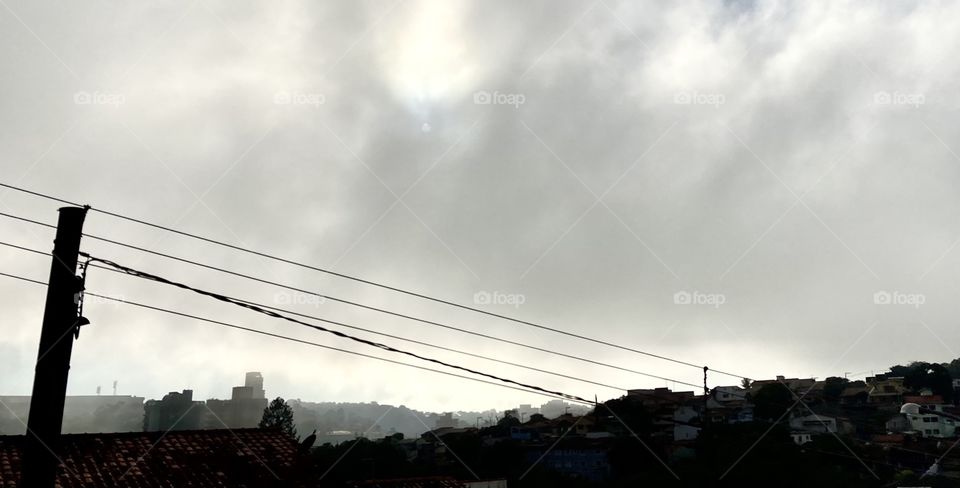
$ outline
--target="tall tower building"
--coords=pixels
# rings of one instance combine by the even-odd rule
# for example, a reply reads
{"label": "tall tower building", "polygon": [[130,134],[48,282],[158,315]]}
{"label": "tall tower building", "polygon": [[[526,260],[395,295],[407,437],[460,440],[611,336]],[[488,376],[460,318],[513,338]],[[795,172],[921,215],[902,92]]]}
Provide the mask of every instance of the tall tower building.
{"label": "tall tower building", "polygon": [[265,398],[265,392],[263,388],[263,378],[260,372],[247,372],[245,378],[245,382],[244,386],[248,387],[252,389],[252,398],[257,399],[261,399]]}

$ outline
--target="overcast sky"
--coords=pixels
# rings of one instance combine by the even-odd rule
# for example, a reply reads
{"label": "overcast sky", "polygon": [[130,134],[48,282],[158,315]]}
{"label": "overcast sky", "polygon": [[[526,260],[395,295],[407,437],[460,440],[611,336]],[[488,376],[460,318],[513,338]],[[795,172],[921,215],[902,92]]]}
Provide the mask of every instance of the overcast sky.
{"label": "overcast sky", "polygon": [[[929,2],[876,5],[836,2],[487,2],[419,1],[249,2],[201,0],[150,4],[0,1],[0,176],[3,181],[246,247],[749,377],[866,375],[909,360],[948,361],[960,355],[960,330],[957,326],[960,217],[960,65],[954,62],[960,38],[960,5]],[[263,371],[268,394],[317,401],[376,401],[432,410],[502,408],[549,399],[120,305],[89,300],[84,313],[91,321],[74,345],[69,394],[92,394],[118,380],[118,393],[154,397],[190,387],[200,399],[227,396],[248,370]],[[319,292],[695,384],[703,382],[700,371],[345,281],[91,213],[85,231]],[[147,272],[267,304],[294,302],[293,310],[624,387],[688,387],[523,349],[329,302],[85,239],[83,250]],[[383,357],[385,353],[165,286],[93,269],[86,285],[94,291]],[[0,395],[30,393],[45,290],[40,286],[0,278]],[[359,333],[430,356],[585,397],[611,398],[623,392]],[[3,189],[1,211],[54,223],[58,204]],[[6,248],[0,252],[1,270],[45,281],[51,260]],[[2,218],[1,240],[48,251],[52,230]],[[738,379],[711,375],[710,385],[737,384]]]}

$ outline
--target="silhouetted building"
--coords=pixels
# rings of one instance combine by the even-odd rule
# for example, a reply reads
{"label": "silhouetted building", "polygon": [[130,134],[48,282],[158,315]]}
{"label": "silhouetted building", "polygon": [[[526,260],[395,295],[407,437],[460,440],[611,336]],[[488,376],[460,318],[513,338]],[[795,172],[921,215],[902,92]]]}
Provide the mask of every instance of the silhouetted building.
{"label": "silhouetted building", "polygon": [[819,382],[814,378],[787,378],[779,374],[775,379],[759,380],[755,380],[750,384],[749,393],[752,395],[756,395],[762,387],[770,385],[784,386],[798,395],[803,396],[807,400],[818,398],[822,395],[823,386],[823,382]]}
{"label": "silhouetted building", "polygon": [[206,405],[209,414],[204,426],[208,428],[250,428],[258,425],[268,404],[263,387],[263,378],[259,372],[247,372],[245,380],[245,385],[233,387],[230,400],[207,399]]}
{"label": "silhouetted building", "polygon": [[252,393],[252,398],[259,399],[265,398],[265,392],[263,386],[263,378],[261,372],[247,372],[245,376],[245,381],[244,386],[251,389]]}
{"label": "silhouetted building", "polygon": [[533,406],[529,404],[520,404],[517,410],[521,421],[526,421],[530,419],[531,415],[535,414],[540,413],[540,409]]}
{"label": "silhouetted building", "polygon": [[201,422],[205,409],[202,402],[193,402],[193,390],[183,390],[182,393],[172,392],[167,394],[160,400],[148,400],[144,406],[143,431],[194,430],[200,428]]}
{"label": "silhouetted building", "polygon": [[452,412],[447,412],[447,413],[436,415],[434,419],[435,429],[448,428],[455,428],[459,426],[459,423],[458,419],[454,418]]}
{"label": "silhouetted building", "polygon": [[633,400],[645,406],[658,408],[660,407],[681,405],[694,399],[695,395],[694,391],[673,391],[668,388],[662,387],[651,389],[632,389],[627,391],[627,396]]}
{"label": "silhouetted building", "polygon": [[233,387],[230,400],[209,399],[205,402],[193,401],[193,390],[185,390],[181,393],[172,392],[164,396],[162,400],[149,400],[144,407],[143,426],[144,431],[167,430],[183,430],[237,428],[251,428],[257,426],[268,403],[265,397],[262,375],[258,372],[247,372],[244,386]]}

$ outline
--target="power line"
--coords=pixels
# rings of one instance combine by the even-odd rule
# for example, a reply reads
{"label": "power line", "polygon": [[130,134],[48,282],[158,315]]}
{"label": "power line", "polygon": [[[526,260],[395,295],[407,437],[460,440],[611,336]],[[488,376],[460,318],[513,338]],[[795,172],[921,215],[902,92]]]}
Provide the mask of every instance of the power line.
{"label": "power line", "polygon": [[[596,408],[599,404],[575,396],[563,394],[563,396],[539,390],[533,391],[521,387],[485,380],[412,364],[330,346],[292,337],[251,328],[159,307],[114,297],[91,292],[85,290],[83,294],[90,296],[182,317],[253,333],[353,355],[449,376],[519,391],[526,393],[533,393],[559,399],[567,400]],[[43,286],[48,286],[45,282],[2,272],[0,272],[0,276],[8,277]],[[660,420],[686,425],[694,426],[693,424],[661,416]],[[613,414],[619,422],[623,422],[607,404],[600,404]]]}
{"label": "power line", "polygon": [[56,229],[56,225],[49,224],[35,220],[2,212],[0,212],[0,216],[3,216],[9,218],[26,222],[42,226],[54,229]]}
{"label": "power line", "polygon": [[534,350],[616,369],[656,379],[678,383],[696,387],[701,386],[640,371],[550,350],[486,334],[476,332],[439,322],[364,304],[319,293],[301,288],[214,266],[175,256],[88,234],[83,234],[88,237],[135,250],[208,269],[257,282],[290,290],[347,305],[365,309],[425,324],[435,326]]}
{"label": "power line", "polygon": [[28,252],[45,256],[50,256],[51,253],[41,251],[21,246],[1,241],[0,240],[0,245],[20,250]]}
{"label": "power line", "polygon": [[0,182],[0,186],[17,191],[29,194],[47,199],[74,206],[83,206],[83,205],[41,193],[29,190],[4,183]]}
{"label": "power line", "polygon": [[[640,371],[582,357],[555,351],[515,341],[414,317],[408,317],[412,320],[475,336],[532,350],[635,374],[673,383],[699,388],[700,385]],[[315,316],[302,314],[279,308],[266,306],[252,301],[237,299],[237,301],[244,302],[264,308],[312,319],[331,324],[420,344],[422,342],[374,331],[364,328]],[[561,374],[497,359],[426,343],[422,343],[429,346],[510,365],[547,373],[610,388],[626,391],[628,389]],[[46,256],[48,253],[3,242],[0,244]],[[274,285],[292,290],[325,298],[329,297],[305,290],[280,284]],[[92,263],[88,266],[126,275],[123,271],[110,267]],[[404,317],[408,316],[388,311],[383,312]],[[221,270],[226,273],[247,276],[226,270]],[[180,260],[180,258],[169,256],[171,259]],[[219,271],[221,268],[213,268]],[[249,278],[262,281],[257,278]]]}
{"label": "power line", "polygon": [[364,339],[341,332],[305,322],[282,314],[240,301],[228,296],[196,288],[155,275],[136,270],[105,259],[95,257],[85,253],[80,253],[91,261],[96,261],[117,269],[133,276],[183,289],[244,308],[278,319],[284,320],[301,325],[342,338],[390,352],[404,355],[450,368],[456,369],[502,382],[512,384],[524,388],[587,402],[590,401],[578,396],[550,390],[534,385],[528,384],[428,357],[380,343]]}
{"label": "power line", "polygon": [[[168,309],[96,293],[84,291],[86,295],[147,309],[157,311],[249,332],[340,352],[399,365],[482,383],[529,393],[534,393],[555,398],[569,400],[573,402],[596,407],[597,403],[584,400],[573,399],[538,391],[532,391],[518,387],[457,374],[403,362],[338,348],[279,334],[259,330]],[[45,282],[2,272],[0,272],[0,276],[8,277],[43,286],[48,286]],[[694,426],[693,424],[669,418],[660,418],[675,423]],[[613,413],[609,406],[603,403],[603,406]],[[102,267],[100,269],[112,269]]]}
{"label": "power line", "polygon": [[88,295],[117,302],[179,316],[258,334],[322,348],[394,364],[468,380],[529,393],[534,393],[555,398],[563,399],[587,405],[594,405],[594,403],[573,395],[562,394],[558,395],[548,391],[532,390],[519,386],[514,386],[467,376],[413,364],[326,345],[279,334],[259,330],[189,314],[113,297],[92,293],[87,293]]}
{"label": "power line", "polygon": [[[269,310],[318,321],[358,331],[437,349],[498,363],[586,383],[620,391],[627,391],[628,388],[621,387],[539,368],[479,354],[431,343],[399,336],[341,322],[268,305],[249,300],[236,298],[236,300],[242,302]],[[91,264],[91,267],[119,273],[125,276],[130,275],[119,270],[101,265]]]}
{"label": "power line", "polygon": [[0,272],[0,276],[3,276],[20,280],[41,285],[47,286],[47,283],[42,281],[32,279],[15,275],[10,274],[2,272]]}
{"label": "power line", "polygon": [[[596,407],[596,403],[572,395],[560,394],[539,390],[533,391],[520,387],[476,378],[417,365],[325,345],[301,339],[242,326],[217,320],[146,304],[91,292],[84,290],[84,294],[98,298],[196,320],[235,329],[339,352],[421,370],[519,391],[538,394],[555,398],[569,400],[573,402]],[[48,286],[46,282],[7,273],[0,271],[0,276],[11,278],[43,286]],[[694,425],[689,423],[668,418],[660,418],[677,424]],[[613,413],[608,405],[602,405]],[[24,249],[33,252],[40,252],[28,249]],[[112,269],[104,267],[100,269]]]}
{"label": "power line", "polygon": [[627,388],[615,386],[582,378],[509,361],[431,343],[380,332],[365,328],[310,315],[258,303],[247,300],[238,300],[240,301],[266,309],[341,326],[347,328],[361,331],[376,335],[459,354],[515,367],[591,384],[624,392]]}
{"label": "power line", "polygon": [[[578,398],[571,398],[542,391],[533,391],[520,387],[458,374],[380,357],[300,339],[283,335],[246,327],[226,322],[132,301],[90,292],[85,292],[86,295],[151,310],[163,312],[169,314],[235,329],[321,348],[417,369],[463,379],[529,393],[534,393],[555,398],[563,399],[582,404],[592,406],[596,403]],[[4,276],[31,283],[47,286],[45,282],[2,272],[0,272],[0,276]]]}
{"label": "power line", "polygon": [[[267,309],[314,320],[368,333],[456,353],[544,373],[592,384],[622,391],[628,390],[628,388],[620,387],[529,366],[434,344],[385,333],[366,328],[312,315],[296,312],[291,310],[267,305],[249,300],[235,298],[235,300]],[[576,356],[558,352],[498,337],[449,326],[443,326],[456,331],[492,340],[584,362],[616,369],[665,381],[697,387],[695,384],[625,368]],[[130,276],[129,274],[114,268],[92,263],[88,266],[95,268]]]}
{"label": "power line", "polygon": [[[299,262],[205,237],[109,211],[91,207],[91,210],[110,216],[184,236],[227,248],[276,261],[369,285],[477,313],[579,339],[691,367],[702,369],[704,365],[700,365],[641,350],[528,321],[488,311],[416,292]],[[0,182],[0,186],[62,203],[79,206],[79,204],[38,192],[29,190]],[[715,373],[742,379],[747,377],[717,369],[709,368]]]}
{"label": "power line", "polygon": [[[437,322],[421,318],[326,295],[321,294],[293,286],[268,280],[183,258],[91,234],[84,234],[84,236],[107,243],[162,257],[176,261],[275,286],[337,302],[407,319],[427,324],[441,327],[529,348],[540,351],[614,368],[657,379],[693,386],[699,386],[694,384],[611,365],[604,363],[568,355],[483,334],[476,333]],[[55,228],[54,226],[26,218],[0,212],[0,215],[48,227]],[[351,328],[355,327],[315,317],[308,317],[315,319]],[[94,265],[94,267],[114,271],[118,271],[111,268]],[[626,389],[603,384],[601,386],[624,390]],[[45,255],[46,253],[30,250]]]}

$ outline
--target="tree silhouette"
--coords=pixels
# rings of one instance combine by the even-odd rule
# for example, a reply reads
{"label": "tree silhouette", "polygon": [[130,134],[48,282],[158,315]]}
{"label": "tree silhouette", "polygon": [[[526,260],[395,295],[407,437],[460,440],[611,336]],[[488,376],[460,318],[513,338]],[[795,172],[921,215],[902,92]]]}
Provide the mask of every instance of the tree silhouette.
{"label": "tree silhouette", "polygon": [[840,400],[844,389],[845,389],[849,382],[846,378],[832,376],[825,379],[823,394],[825,399],[835,402]]}
{"label": "tree silhouette", "polygon": [[957,379],[955,378],[960,378],[960,358],[951,361],[951,362],[945,365],[947,369],[952,378]]}
{"label": "tree silhouette", "polygon": [[279,429],[294,438],[297,437],[294,421],[293,412],[291,408],[282,397],[278,397],[271,401],[267,408],[264,410],[262,418],[258,425],[261,428],[274,428]]}
{"label": "tree silhouette", "polygon": [[516,410],[506,410],[503,417],[498,421],[497,425],[500,426],[510,427],[522,424],[518,418],[518,414]]}
{"label": "tree silhouette", "polygon": [[917,393],[926,388],[931,390],[933,394],[941,395],[944,401],[948,402],[952,401],[953,393],[952,381],[948,368],[938,363],[915,362],[911,365],[905,376],[904,385]]}
{"label": "tree silhouette", "polygon": [[543,422],[543,421],[547,420],[545,416],[539,413],[532,413],[530,417],[528,423]]}
{"label": "tree silhouette", "polygon": [[753,402],[755,406],[754,414],[755,418],[765,420],[776,421],[785,415],[791,406],[793,397],[790,391],[785,385],[779,384],[767,384],[762,387],[753,398]]}

